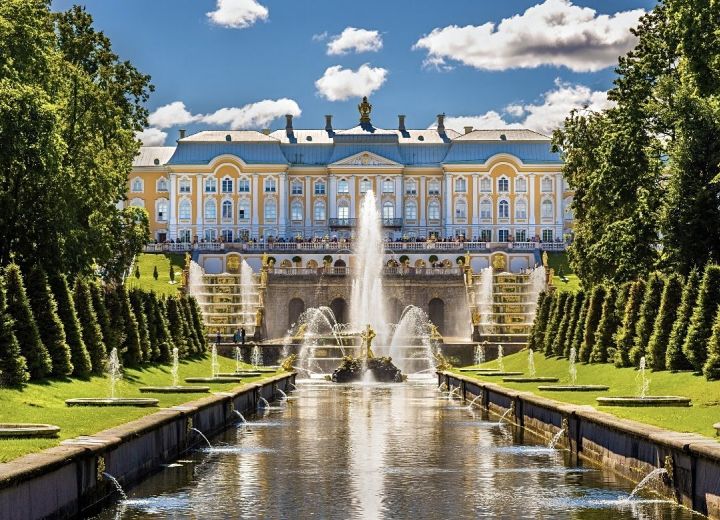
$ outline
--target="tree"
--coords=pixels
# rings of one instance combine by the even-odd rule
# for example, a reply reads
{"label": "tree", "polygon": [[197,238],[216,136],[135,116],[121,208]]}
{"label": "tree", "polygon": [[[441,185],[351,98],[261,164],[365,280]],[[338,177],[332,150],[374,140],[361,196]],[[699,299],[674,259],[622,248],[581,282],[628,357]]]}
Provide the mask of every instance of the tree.
{"label": "tree", "polygon": [[568,330],[572,316],[572,311],[574,306],[575,294],[569,293],[565,300],[565,301],[562,311],[562,316],[558,328],[558,332],[553,340],[552,349],[554,356],[562,357],[564,353],[564,347]]}
{"label": "tree", "polygon": [[583,302],[577,322],[575,325],[573,336],[571,339],[570,347],[568,350],[568,358],[572,350],[574,349],[577,355],[582,345],[587,317],[588,310],[590,305],[590,298],[591,294],[586,294],[583,300]]}
{"label": "tree", "polygon": [[175,279],[175,274],[174,267],[171,263],[170,267],[169,272],[170,283],[174,283]]}
{"label": "tree", "polygon": [[139,280],[141,276],[140,271],[139,265],[136,265],[136,266],[135,270],[134,275],[137,280]]}
{"label": "tree", "polygon": [[181,357],[185,358],[189,354],[188,349],[188,344],[185,337],[183,321],[180,307],[177,298],[169,297],[166,301],[167,316],[170,334],[171,334],[174,345],[178,350]]}
{"label": "tree", "polygon": [[196,298],[191,297],[188,299],[195,329],[200,343],[201,352],[207,352],[207,340],[204,323],[203,322],[202,312]]}
{"label": "tree", "polygon": [[693,269],[690,273],[684,285],[680,305],[677,311],[677,316],[670,332],[666,354],[666,366],[668,370],[676,371],[683,370],[690,370],[692,366],[685,356],[683,350],[683,346],[693,311],[697,298],[700,280],[697,269]]}
{"label": "tree", "polygon": [[73,371],[73,375],[80,377],[88,377],[92,371],[92,366],[90,357],[82,337],[82,332],[66,277],[62,274],[56,274],[50,277],[50,284],[54,295],[58,304],[58,314],[63,324],[67,342],[70,348]]}
{"label": "tree", "polygon": [[652,273],[648,278],[642,303],[639,312],[635,330],[635,335],[633,341],[633,346],[629,353],[629,358],[632,365],[638,367],[640,363],[641,358],[646,356],[649,342],[660,305],[664,284],[664,280],[659,273]]}
{"label": "tree", "polygon": [[194,325],[186,297],[182,296],[178,297],[179,306],[182,316],[185,337],[186,337],[189,349],[192,355],[198,354],[202,351],[199,338],[195,330]]}
{"label": "tree", "polygon": [[584,327],[582,343],[578,352],[578,359],[586,363],[590,361],[590,356],[594,347],[595,339],[595,335],[602,313],[602,306],[605,298],[606,290],[603,285],[599,284],[594,286],[591,292]]}
{"label": "tree", "polygon": [[544,325],[541,331],[539,331],[540,337],[536,338],[538,349],[544,353],[545,351],[545,342],[552,325],[557,306],[559,293],[556,291],[552,291],[546,299],[547,309],[543,318]]}
{"label": "tree", "polygon": [[12,318],[7,311],[5,292],[2,284],[0,284],[0,383],[5,386],[14,387],[18,387],[24,385],[29,379],[30,375],[27,369],[27,363],[21,352],[21,348],[13,331],[13,322]]}
{"label": "tree", "polygon": [[664,286],[657,316],[654,323],[653,330],[647,349],[647,361],[649,366],[654,370],[666,370],[666,351],[672,327],[677,317],[677,312],[680,305],[683,289],[683,282],[682,277],[676,274],[672,274],[667,279]]}
{"label": "tree", "polygon": [[70,347],[67,342],[64,326],[58,312],[57,302],[50,289],[46,274],[42,268],[37,267],[31,270],[26,277],[27,287],[27,293],[42,341],[49,353],[52,360],[52,375],[56,377],[65,377],[71,375],[74,369],[72,362]]}
{"label": "tree", "polygon": [[138,289],[129,291],[129,298],[133,313],[137,322],[137,326],[140,343],[140,349],[142,353],[141,358],[142,361],[149,361],[152,355],[152,349],[150,341],[148,321],[149,316],[145,304],[145,298],[143,292]]}
{"label": "tree", "polygon": [[707,359],[707,344],[711,335],[713,322],[720,303],[720,265],[708,264],[705,269],[699,291],[696,305],[692,314],[686,338],[683,347],[683,352],[695,371],[701,372]]}
{"label": "tree", "polygon": [[538,351],[538,343],[536,339],[540,337],[540,328],[544,331],[545,325],[545,320],[547,316],[547,312],[548,308],[544,306],[545,300],[549,298],[547,291],[541,291],[538,296],[536,306],[536,310],[532,326],[531,326],[528,337],[528,349],[535,351]]}
{"label": "tree", "polygon": [[708,380],[716,380],[720,379],[720,309],[716,315],[712,329],[710,340],[708,344],[708,356],[703,368],[703,373]]}
{"label": "tree", "polygon": [[79,323],[81,327],[82,337],[90,357],[92,368],[92,372],[96,374],[102,374],[105,368],[107,359],[106,352],[106,347],[103,340],[102,330],[93,306],[93,299],[88,283],[84,280],[80,278],[76,281],[73,295]]}
{"label": "tree", "polygon": [[558,293],[556,300],[553,306],[552,316],[549,322],[545,335],[545,340],[543,345],[544,351],[546,356],[552,356],[554,352],[553,349],[553,345],[557,335],[559,334],[560,326],[563,319],[563,314],[566,302],[569,296],[568,292],[563,291]]}
{"label": "tree", "polygon": [[153,273],[153,279],[157,281],[159,276],[158,269],[157,271],[157,266],[154,266]]}
{"label": "tree", "polygon": [[614,365],[619,368],[631,366],[630,355],[630,351],[634,342],[636,327],[640,312],[640,308],[644,297],[646,285],[644,280],[638,279],[632,283],[624,309],[622,323],[615,336],[615,344]]}
{"label": "tree", "polygon": [[571,348],[573,347],[574,339],[580,322],[581,316],[586,300],[584,291],[580,290],[575,295],[571,318],[566,335],[565,343],[563,347],[563,355],[566,359],[569,357]]}
{"label": "tree", "polygon": [[613,357],[615,347],[614,336],[620,324],[620,320],[617,311],[617,303],[618,291],[614,285],[611,285],[606,288],[604,302],[603,300],[601,315],[595,335],[593,349],[590,355],[590,363],[606,363]]}
{"label": "tree", "polygon": [[26,360],[31,379],[36,380],[42,379],[52,372],[52,360],[47,349],[41,340],[40,334],[26,293],[21,272],[17,264],[10,264],[5,269],[5,282],[7,310],[14,321],[14,334],[20,346],[22,354]]}
{"label": "tree", "polygon": [[110,319],[107,308],[105,304],[106,297],[104,288],[99,284],[94,282],[90,282],[89,287],[92,298],[92,306],[95,312],[102,334],[103,342],[108,353],[118,345],[111,344],[113,336]]}
{"label": "tree", "polygon": [[153,293],[151,293],[152,297],[155,302],[155,311],[156,317],[155,324],[157,341],[159,353],[159,361],[166,362],[171,359],[171,353],[174,347],[171,332],[170,334],[169,324],[167,318],[167,310],[164,301],[160,299]]}
{"label": "tree", "polygon": [[107,306],[111,320],[112,337],[113,335],[112,346],[117,345],[119,355],[122,355],[123,365],[131,367],[138,367],[142,361],[142,352],[140,336],[138,328],[138,323],[131,306],[127,292],[123,284],[119,284],[108,292]]}

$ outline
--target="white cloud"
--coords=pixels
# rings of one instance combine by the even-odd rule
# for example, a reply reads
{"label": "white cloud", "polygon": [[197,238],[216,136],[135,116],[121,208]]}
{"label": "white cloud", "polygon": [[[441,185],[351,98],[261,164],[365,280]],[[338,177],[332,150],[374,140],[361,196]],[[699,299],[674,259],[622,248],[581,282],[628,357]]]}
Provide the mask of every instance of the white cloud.
{"label": "white cloud", "polygon": [[149,127],[140,132],[136,132],[135,137],[143,142],[143,146],[163,146],[167,137],[167,133],[157,128]]}
{"label": "white cloud", "polygon": [[257,128],[266,126],[273,120],[286,114],[297,116],[301,115],[301,110],[297,103],[291,99],[284,98],[276,100],[264,100],[239,107],[222,108],[210,114],[204,115],[199,118],[201,122],[211,125],[226,125],[233,129]]}
{"label": "white cloud", "polygon": [[[448,117],[445,122],[445,126],[461,132],[464,126],[472,126],[477,129],[527,128],[548,135],[561,126],[572,109],[587,109],[591,111],[599,111],[610,107],[614,104],[607,99],[607,91],[594,91],[586,86],[562,82],[558,78],[555,82],[555,88],[542,94],[542,103],[532,104],[512,104],[505,108],[504,115],[492,110],[482,115]],[[513,121],[508,119],[523,117],[522,120]]]}
{"label": "white cloud", "polygon": [[247,28],[259,20],[266,20],[269,14],[269,10],[255,0],[217,0],[216,6],[215,10],[207,13],[208,18],[215,24],[223,27],[241,29]]}
{"label": "white cloud", "polygon": [[367,64],[363,64],[356,72],[351,69],[344,69],[339,65],[329,67],[320,79],[315,82],[318,93],[330,101],[342,101],[354,97],[368,96],[381,87],[386,80],[388,72],[385,68],[371,67]]}
{"label": "white cloud", "polygon": [[329,32],[325,31],[324,32],[312,35],[312,41],[323,41],[327,39],[328,37],[328,33]]}
{"label": "white cloud", "polygon": [[483,70],[503,70],[515,68],[533,68],[545,65],[564,67],[580,72],[600,70],[616,63],[618,56],[625,54],[635,46],[637,39],[629,30],[637,25],[645,10],[639,9],[619,12],[611,15],[599,14],[592,8],[576,6],[569,0],[545,0],[545,2],[529,8],[523,13],[504,19],[497,25],[491,22],[477,26],[469,25],[462,27],[455,25],[435,29],[417,41],[412,49],[425,49],[428,54],[424,64],[429,67],[442,68],[448,59]]}
{"label": "white cloud", "polygon": [[185,104],[180,101],[176,101],[160,107],[151,113],[148,118],[148,123],[152,126],[163,129],[168,128],[172,126],[191,123],[197,120],[198,116],[192,115],[186,108]]}
{"label": "white cloud", "polygon": [[382,39],[378,31],[374,30],[359,29],[352,27],[346,27],[340,35],[334,35],[327,45],[327,55],[342,55],[351,52],[359,53],[366,52],[377,52],[382,48],[383,44]]}

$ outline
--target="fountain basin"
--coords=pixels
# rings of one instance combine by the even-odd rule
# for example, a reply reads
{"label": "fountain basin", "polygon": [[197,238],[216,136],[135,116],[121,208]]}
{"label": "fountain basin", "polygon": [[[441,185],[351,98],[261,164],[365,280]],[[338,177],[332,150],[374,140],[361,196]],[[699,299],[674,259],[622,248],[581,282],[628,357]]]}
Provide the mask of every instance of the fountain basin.
{"label": "fountain basin", "polygon": [[609,390],[609,386],[601,385],[542,385],[538,386],[538,390],[550,391],[563,392],[584,392],[605,391]]}
{"label": "fountain basin", "polygon": [[239,371],[241,372],[223,373],[219,373],[216,377],[257,377],[263,374],[259,372],[251,371]]}
{"label": "fountain basin", "polygon": [[493,372],[478,372],[477,375],[488,377],[492,377],[513,376],[520,376],[524,373],[520,372],[514,371],[506,371],[504,372],[497,371]]}
{"label": "fountain basin", "polygon": [[105,407],[116,406],[139,407],[152,407],[157,406],[159,401],[157,399],[149,398],[76,398],[66,400],[65,402],[67,406],[86,406]]}
{"label": "fountain basin", "polygon": [[457,370],[460,372],[472,372],[485,371],[485,369],[480,369],[469,367],[465,367],[463,368],[458,368]]}
{"label": "fountain basin", "polygon": [[599,405],[606,406],[644,407],[663,406],[686,407],[691,406],[691,399],[686,397],[676,396],[649,396],[643,397],[622,396],[618,397],[600,397],[596,398]]}
{"label": "fountain basin", "polygon": [[195,377],[185,378],[185,382],[190,383],[226,383],[239,382],[243,380],[240,376],[232,375],[225,375],[227,376],[203,377]]}
{"label": "fountain basin", "polygon": [[333,382],[342,383],[357,382],[365,380],[368,375],[372,375],[372,381],[377,382],[403,382],[404,378],[400,370],[392,363],[391,359],[386,357],[372,358],[365,360],[359,358],[345,357],[340,367],[335,370],[330,378]]}
{"label": "fountain basin", "polygon": [[176,393],[208,393],[211,387],[203,386],[159,386],[157,387],[142,387],[138,389],[142,393],[159,393],[163,394]]}
{"label": "fountain basin", "polygon": [[277,368],[265,367],[253,367],[252,370],[253,372],[257,372],[265,374],[270,373],[275,373],[277,370]]}
{"label": "fountain basin", "polygon": [[47,424],[17,423],[0,423],[0,438],[54,438],[58,436],[60,429],[58,426]]}
{"label": "fountain basin", "polygon": [[503,377],[503,382],[526,383],[549,382],[558,382],[560,378],[552,377],[545,377],[539,376],[541,377]]}

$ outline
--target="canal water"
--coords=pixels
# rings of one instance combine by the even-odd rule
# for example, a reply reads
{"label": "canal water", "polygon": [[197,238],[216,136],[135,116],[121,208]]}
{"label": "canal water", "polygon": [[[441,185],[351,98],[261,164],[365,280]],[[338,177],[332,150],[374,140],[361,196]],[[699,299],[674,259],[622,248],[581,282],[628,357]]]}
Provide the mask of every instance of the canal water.
{"label": "canal water", "polygon": [[478,409],[469,410],[466,403],[442,396],[432,380],[391,385],[337,385],[318,380],[301,383],[290,399],[252,418],[247,426],[240,426],[210,440],[214,448],[205,448],[171,465],[128,490],[128,499],[108,506],[96,519],[303,519],[567,519],[580,520],[667,519],[678,520],[703,518],[672,503],[642,492],[628,501],[633,485],[605,470],[570,462],[567,453],[524,439],[508,424],[498,424],[498,416],[483,416]]}

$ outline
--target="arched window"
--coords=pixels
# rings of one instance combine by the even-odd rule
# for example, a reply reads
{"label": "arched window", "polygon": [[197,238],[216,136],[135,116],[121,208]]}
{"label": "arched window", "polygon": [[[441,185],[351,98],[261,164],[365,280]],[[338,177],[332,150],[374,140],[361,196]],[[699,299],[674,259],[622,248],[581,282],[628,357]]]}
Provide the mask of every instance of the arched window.
{"label": "arched window", "polygon": [[372,189],[372,184],[370,180],[368,179],[362,179],[360,183],[360,193],[364,195],[366,193]]}
{"label": "arched window", "polygon": [[225,220],[232,220],[233,216],[233,211],[232,202],[229,200],[224,200],[222,203],[221,209],[222,213],[222,219]]}
{"label": "arched window", "polygon": [[205,180],[205,193],[216,193],[217,189],[217,181],[214,177],[210,177]]}
{"label": "arched window", "polygon": [[498,179],[498,192],[501,193],[508,193],[509,191],[509,179],[505,177],[502,177]]}
{"label": "arched window", "polygon": [[233,193],[233,181],[230,177],[226,177],[222,179],[221,188],[222,193]]}
{"label": "arched window", "polygon": [[541,207],[541,217],[544,219],[553,218],[553,201],[547,199],[542,202]]}
{"label": "arched window", "polygon": [[324,201],[316,201],[314,207],[314,220],[317,222],[322,222],[326,220],[326,207]]}
{"label": "arched window", "polygon": [[233,240],[233,234],[232,230],[226,229],[225,229],[221,231],[222,240],[225,242],[232,242]]}
{"label": "arched window", "polygon": [[241,193],[249,193],[250,191],[250,180],[246,178],[242,178],[238,180],[238,192]]}
{"label": "arched window", "polygon": [[466,182],[465,178],[457,178],[455,181],[455,192],[460,193],[465,193],[466,191]]}
{"label": "arched window", "polygon": [[276,181],[274,178],[267,178],[264,182],[264,191],[267,193],[275,193],[277,188]]}
{"label": "arched window", "polygon": [[492,205],[490,200],[485,199],[480,202],[480,218],[484,220],[488,220],[492,219]]}
{"label": "arched window", "polygon": [[317,195],[325,195],[326,191],[326,186],[324,181],[316,181],[314,185],[314,194]]}
{"label": "arched window", "polygon": [[167,199],[159,199],[156,203],[156,222],[166,222],[168,219],[168,209],[169,205]]}
{"label": "arched window", "polygon": [[138,177],[132,181],[131,190],[131,191],[136,193],[140,193],[144,191],[144,184],[142,179]]}
{"label": "arched window", "polygon": [[417,184],[415,180],[411,179],[410,179],[406,181],[405,186],[405,191],[406,195],[415,196],[417,193]]}
{"label": "arched window", "polygon": [[521,193],[525,193],[527,190],[527,179],[524,177],[518,177],[515,181],[515,191]]}
{"label": "arched window", "polygon": [[383,220],[390,220],[395,218],[395,207],[393,203],[387,200],[383,205],[382,210],[382,216]]}
{"label": "arched window", "polygon": [[291,194],[294,195],[302,195],[303,193],[303,184],[302,182],[298,180],[294,180],[291,185]]}
{"label": "arched window", "polygon": [[162,177],[157,181],[156,186],[156,191],[161,192],[167,192],[168,190],[168,182],[166,178]]}
{"label": "arched window", "polygon": [[191,214],[192,208],[191,203],[188,199],[184,199],[180,201],[179,208],[179,216],[180,220],[191,220]]}
{"label": "arched window", "polygon": [[541,182],[541,191],[546,193],[554,191],[553,190],[553,182],[551,178],[549,177],[544,177]]}
{"label": "arched window", "polygon": [[266,223],[272,223],[276,222],[277,216],[277,205],[275,199],[267,199],[264,204],[264,219]]}
{"label": "arched window", "polygon": [[440,221],[440,203],[437,201],[431,201],[428,206],[428,219],[431,221]]}
{"label": "arched window", "polygon": [[205,220],[215,220],[217,217],[217,211],[216,204],[214,200],[206,200],[204,210]]}
{"label": "arched window", "polygon": [[491,182],[490,178],[486,177],[484,177],[480,179],[480,192],[486,193],[490,193],[491,191]]}
{"label": "arched window", "polygon": [[406,204],[405,209],[405,219],[409,221],[413,222],[417,220],[417,207],[416,203],[411,201]]}
{"label": "arched window", "polygon": [[338,207],[338,218],[341,219],[346,220],[350,218],[349,206],[349,202],[347,200],[343,200],[339,202]]}
{"label": "arched window", "polygon": [[460,200],[456,201],[455,208],[455,217],[456,221],[460,222],[464,222],[467,217],[467,205],[465,200]]}
{"label": "arched window", "polygon": [[238,203],[238,219],[241,221],[246,221],[250,220],[250,202],[246,199],[241,199]]}
{"label": "arched window", "polygon": [[143,208],[145,207],[144,200],[139,198],[135,198],[131,200],[130,205],[132,207],[138,207]]}
{"label": "arched window", "polygon": [[498,218],[509,218],[509,204],[507,200],[502,200],[499,202],[498,211]]}
{"label": "arched window", "polygon": [[337,193],[349,193],[349,183],[347,179],[341,179],[338,181],[337,188]]}
{"label": "arched window", "polygon": [[301,202],[295,199],[291,204],[291,220],[294,222],[303,222],[303,206]]}
{"label": "arched window", "polygon": [[383,180],[382,187],[382,192],[385,193],[394,193],[395,189],[395,184],[393,180],[388,178],[388,179]]}
{"label": "arched window", "polygon": [[436,180],[433,180],[428,183],[428,194],[431,195],[440,195],[440,182]]}
{"label": "arched window", "polygon": [[523,199],[518,199],[515,204],[515,218],[519,220],[523,220],[527,219],[527,202]]}

